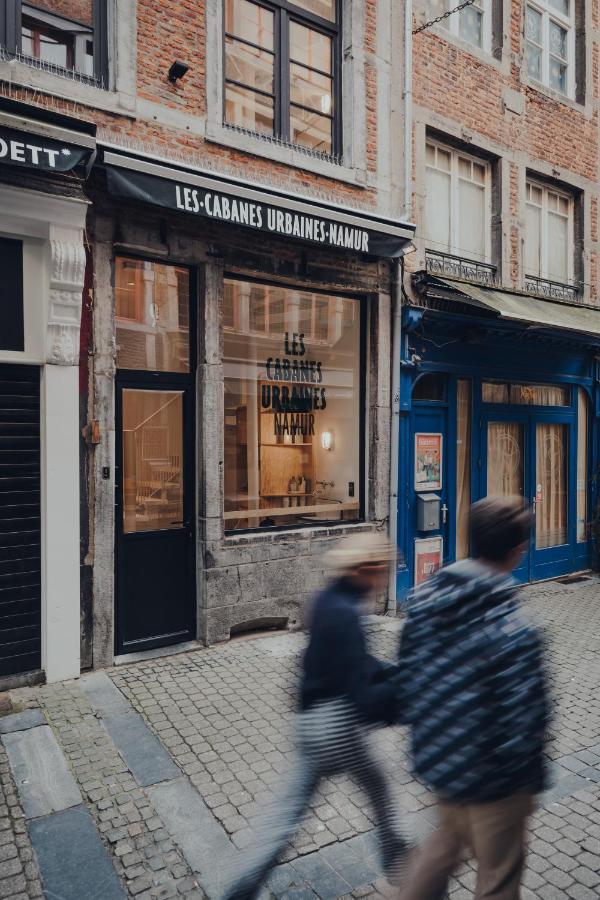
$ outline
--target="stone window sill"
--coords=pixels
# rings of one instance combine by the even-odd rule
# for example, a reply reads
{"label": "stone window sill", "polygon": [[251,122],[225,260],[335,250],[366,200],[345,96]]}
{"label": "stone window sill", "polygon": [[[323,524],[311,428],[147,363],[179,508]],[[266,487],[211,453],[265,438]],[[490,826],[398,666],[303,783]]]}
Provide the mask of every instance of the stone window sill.
{"label": "stone window sill", "polygon": [[120,92],[114,92],[37,68],[17,60],[0,60],[0,79],[10,85],[24,87],[96,109],[120,114],[135,118],[136,100],[134,96]]}
{"label": "stone window sill", "polygon": [[[502,59],[500,59],[490,50],[478,47],[439,25],[431,29],[432,33],[448,43],[454,46],[460,51],[468,54],[476,58],[479,62],[492,67],[498,70],[502,70]],[[499,47],[498,52],[499,57],[502,51]]]}
{"label": "stone window sill", "polygon": [[365,171],[361,169],[337,164],[326,159],[313,158],[293,148],[269,143],[245,133],[240,133],[219,123],[207,121],[205,135],[207,141],[213,142],[298,169],[315,173],[319,176],[346,183],[362,188],[367,187],[367,176]]}
{"label": "stone window sill", "polygon": [[337,537],[358,531],[371,532],[375,526],[372,522],[358,521],[360,522],[341,522],[337,525],[325,524],[321,526],[294,528],[287,530],[274,529],[262,532],[244,532],[239,534],[229,533],[224,536],[224,549],[254,544],[304,540],[308,542],[309,540],[326,537],[329,533]]}
{"label": "stone window sill", "polygon": [[590,114],[586,103],[582,103],[559,92],[540,82],[533,80],[523,71],[522,78],[522,82],[525,87],[545,97],[570,108],[581,114],[589,116]]}

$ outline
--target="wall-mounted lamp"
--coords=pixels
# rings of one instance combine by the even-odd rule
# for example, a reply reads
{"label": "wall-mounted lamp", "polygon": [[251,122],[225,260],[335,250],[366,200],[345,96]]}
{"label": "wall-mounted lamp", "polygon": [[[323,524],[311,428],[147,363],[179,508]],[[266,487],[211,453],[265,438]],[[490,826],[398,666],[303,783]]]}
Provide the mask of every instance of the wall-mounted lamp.
{"label": "wall-mounted lamp", "polygon": [[168,79],[174,84],[180,79],[184,77],[189,70],[190,66],[180,61],[174,61],[170,67],[168,73]]}
{"label": "wall-mounted lamp", "polygon": [[321,444],[323,449],[327,451],[333,450],[334,446],[334,431],[323,431],[321,437]]}

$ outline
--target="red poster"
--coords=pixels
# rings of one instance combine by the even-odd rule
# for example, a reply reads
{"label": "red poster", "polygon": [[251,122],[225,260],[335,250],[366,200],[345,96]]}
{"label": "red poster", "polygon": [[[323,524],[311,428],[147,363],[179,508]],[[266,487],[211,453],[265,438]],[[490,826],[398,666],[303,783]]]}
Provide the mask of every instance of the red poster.
{"label": "red poster", "polygon": [[440,536],[431,538],[421,539],[415,539],[415,572],[414,581],[416,587],[427,580],[441,568],[443,557],[443,540]]}

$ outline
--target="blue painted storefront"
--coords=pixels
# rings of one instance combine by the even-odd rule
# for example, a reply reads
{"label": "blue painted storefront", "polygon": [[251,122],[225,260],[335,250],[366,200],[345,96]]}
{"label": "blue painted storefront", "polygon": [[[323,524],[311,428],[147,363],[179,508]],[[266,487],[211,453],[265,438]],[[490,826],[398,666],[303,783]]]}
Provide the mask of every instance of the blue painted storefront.
{"label": "blue painted storefront", "polygon": [[[521,581],[535,581],[589,568],[593,564],[594,546],[586,528],[587,539],[577,541],[577,483],[578,387],[584,391],[587,399],[587,522],[592,518],[597,502],[597,486],[600,402],[600,339],[502,319],[408,306],[403,309],[400,408],[400,436],[398,522],[399,565],[397,582],[399,599],[413,586],[415,539],[442,535],[444,565],[456,559],[457,421],[457,381],[467,379],[471,385],[470,416],[470,493],[472,502],[487,494],[487,430],[489,421],[520,423],[523,437],[524,496],[531,501],[536,496],[535,441],[536,428],[542,423],[560,424],[563,439],[568,436],[567,477],[567,542],[547,549],[537,549],[533,535],[529,554],[517,574]],[[443,511],[439,529],[429,534],[417,531],[417,494],[414,488],[415,434],[419,432],[443,434],[442,489],[434,491],[440,498]],[[482,382],[505,382],[536,385],[571,386],[569,405],[549,406],[482,402]],[[444,396],[426,400],[415,399],[415,388],[420,380],[433,374],[440,376],[436,381],[443,384]]]}

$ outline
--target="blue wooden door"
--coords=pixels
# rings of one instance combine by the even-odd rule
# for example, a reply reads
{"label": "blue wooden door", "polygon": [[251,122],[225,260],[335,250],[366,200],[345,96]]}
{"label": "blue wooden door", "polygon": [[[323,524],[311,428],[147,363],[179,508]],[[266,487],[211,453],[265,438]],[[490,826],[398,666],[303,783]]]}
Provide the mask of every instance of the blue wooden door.
{"label": "blue wooden door", "polygon": [[558,412],[505,412],[493,411],[482,415],[482,460],[479,489],[479,496],[519,496],[533,508],[534,521],[528,550],[515,574],[520,581],[535,581],[553,577],[573,571],[575,567],[576,517],[575,502],[575,423],[572,415]]}
{"label": "blue wooden door", "polygon": [[531,453],[529,462],[534,490],[531,497],[535,520],[532,536],[532,549],[530,581],[553,577],[573,571],[575,567],[576,521],[576,444],[575,423],[573,417],[549,413],[532,414],[530,425],[530,439]]}

